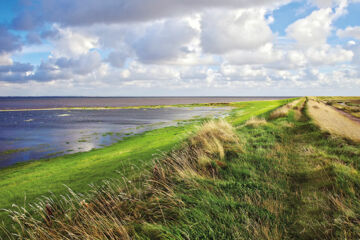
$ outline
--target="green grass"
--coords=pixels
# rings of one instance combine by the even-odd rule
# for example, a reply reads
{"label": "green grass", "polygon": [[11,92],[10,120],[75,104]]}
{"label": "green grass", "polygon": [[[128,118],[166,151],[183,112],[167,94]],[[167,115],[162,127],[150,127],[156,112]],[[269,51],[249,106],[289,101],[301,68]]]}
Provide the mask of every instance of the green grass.
{"label": "green grass", "polygon": [[[129,177],[135,177],[142,171],[148,169],[154,154],[172,149],[175,145],[187,137],[187,133],[192,130],[194,126],[190,124],[178,127],[169,127],[148,132],[141,135],[132,137],[108,147],[98,149],[83,153],[78,153],[45,160],[34,161],[13,166],[0,171],[0,208],[10,208],[12,204],[23,206],[25,201],[30,204],[43,195],[47,195],[51,192],[56,195],[68,193],[67,186],[77,192],[88,191],[90,183],[99,184],[103,179],[122,176]],[[1,219],[8,222],[4,212],[1,212]]]}
{"label": "green grass", "polygon": [[[180,239],[185,235],[178,235],[180,231],[191,239],[359,239],[360,235],[360,157],[360,147],[343,139],[332,137],[322,132],[304,115],[297,122],[292,111],[287,117],[278,119],[258,127],[245,126],[238,128],[237,133],[242,143],[243,151],[238,157],[229,158],[227,162],[227,168],[221,170],[219,179],[196,179],[197,184],[192,184],[198,187],[189,186],[186,182],[176,185],[175,191],[178,197],[185,202],[185,207],[180,209],[181,220],[177,223],[168,224],[168,232]],[[140,237],[146,238],[146,233]]]}
{"label": "green grass", "polygon": [[[100,184],[104,179],[115,178],[122,176],[132,179],[136,177],[151,167],[153,156],[162,152],[167,152],[183,141],[199,123],[198,121],[191,122],[187,124],[180,124],[176,127],[168,127],[147,132],[137,136],[129,137],[120,142],[110,146],[83,153],[77,153],[54,158],[35,161],[18,164],[8,168],[0,170],[0,208],[10,208],[12,204],[24,206],[24,203],[32,203],[42,196],[49,195],[50,192],[56,196],[68,193],[67,186],[76,192],[87,192],[90,188],[90,184]],[[290,100],[278,100],[274,101],[266,101],[246,102],[230,104],[231,106],[236,107],[227,118],[235,124],[238,124],[254,115],[264,114],[269,111],[289,101]],[[1,212],[0,219],[9,225],[9,220],[4,212]]]}
{"label": "green grass", "polygon": [[[94,204],[100,204],[102,208],[89,211],[91,216],[95,212],[103,216],[120,218],[121,222],[114,226],[99,218],[90,218],[90,224],[96,223],[111,230],[123,228],[120,232],[105,231],[104,239],[123,233],[135,239],[360,239],[360,149],[359,145],[323,132],[308,118],[306,106],[299,109],[299,105],[287,115],[257,126],[243,124],[244,121],[255,114],[266,117],[271,109],[269,105],[278,106],[286,102],[267,102],[241,103],[238,109],[234,109],[228,119],[236,128],[219,133],[220,127],[204,127],[187,140],[187,144],[160,159],[148,174],[147,181],[141,178],[123,188],[111,184],[95,191],[99,200],[88,198],[89,206],[80,206],[70,211],[83,213]],[[201,164],[199,156],[206,157],[207,165]],[[234,138],[227,131],[233,132],[239,141],[225,140]],[[76,224],[85,224],[80,216],[80,221],[72,220]],[[76,203],[82,198],[74,198]],[[68,221],[61,217],[63,223]],[[89,230],[85,227],[84,234]],[[109,214],[107,208],[112,209]]]}

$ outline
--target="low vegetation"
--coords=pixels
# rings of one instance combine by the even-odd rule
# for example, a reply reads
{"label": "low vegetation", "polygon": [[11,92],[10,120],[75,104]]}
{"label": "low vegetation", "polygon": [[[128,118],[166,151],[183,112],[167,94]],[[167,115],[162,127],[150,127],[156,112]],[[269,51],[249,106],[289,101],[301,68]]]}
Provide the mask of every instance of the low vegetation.
{"label": "low vegetation", "polygon": [[340,137],[335,137],[320,129],[308,115],[312,106],[304,97],[291,106],[285,116],[274,118],[269,117],[273,108],[268,109],[269,105],[280,105],[287,102],[269,103],[262,108],[255,108],[265,103],[253,103],[244,108],[236,108],[226,120],[205,121],[201,126],[194,126],[182,144],[170,151],[156,157],[152,164],[135,177],[114,177],[98,185],[93,185],[90,192],[80,193],[70,190],[68,195],[45,197],[39,202],[25,208],[19,207],[8,211],[14,220],[13,230],[6,232],[9,239],[202,239],[360,239],[360,151],[359,144]]}

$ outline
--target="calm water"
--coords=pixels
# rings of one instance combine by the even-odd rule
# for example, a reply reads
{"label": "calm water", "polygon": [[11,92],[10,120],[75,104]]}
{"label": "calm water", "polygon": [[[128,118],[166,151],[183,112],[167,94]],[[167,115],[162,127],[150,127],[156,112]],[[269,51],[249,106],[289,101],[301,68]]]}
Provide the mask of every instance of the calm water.
{"label": "calm water", "polygon": [[[64,154],[85,151],[109,145],[127,136],[143,132],[152,129],[166,126],[175,125],[181,120],[209,116],[220,116],[227,112],[229,108],[196,107],[194,108],[135,109],[97,110],[78,110],[28,111],[0,112],[0,168],[17,163],[34,159],[47,158]],[[191,98],[166,97],[162,98],[102,98],[34,97],[29,98],[19,97],[14,98],[0,97],[0,109],[30,109],[64,107],[91,107],[149,105],[185,104],[194,103],[226,102],[271,99],[280,99],[278,98],[247,98],[225,97],[207,98],[203,97]]]}
{"label": "calm water", "polygon": [[11,165],[18,162],[55,156],[71,153],[90,150],[94,148],[98,148],[115,142],[126,136],[142,132],[148,130],[165,126],[176,125],[178,121],[196,117],[213,116],[219,116],[225,113],[228,108],[212,108],[198,107],[193,109],[184,108],[142,109],[95,110],[47,111],[29,111],[7,112],[0,112],[0,168]]}

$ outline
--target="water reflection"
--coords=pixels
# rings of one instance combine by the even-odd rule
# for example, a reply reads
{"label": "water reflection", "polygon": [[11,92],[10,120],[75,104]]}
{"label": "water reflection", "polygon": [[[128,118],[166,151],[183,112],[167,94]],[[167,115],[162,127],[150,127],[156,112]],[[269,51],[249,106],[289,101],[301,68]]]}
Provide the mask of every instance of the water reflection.
{"label": "water reflection", "polygon": [[194,108],[131,109],[103,110],[83,110],[61,111],[35,111],[13,112],[0,112],[0,168],[19,162],[27,161],[33,159],[48,158],[65,154],[85,151],[109,145],[127,136],[140,133],[151,129],[178,124],[176,120],[183,120],[198,117],[213,116],[217,117],[225,113],[230,108],[219,108],[198,107]]}

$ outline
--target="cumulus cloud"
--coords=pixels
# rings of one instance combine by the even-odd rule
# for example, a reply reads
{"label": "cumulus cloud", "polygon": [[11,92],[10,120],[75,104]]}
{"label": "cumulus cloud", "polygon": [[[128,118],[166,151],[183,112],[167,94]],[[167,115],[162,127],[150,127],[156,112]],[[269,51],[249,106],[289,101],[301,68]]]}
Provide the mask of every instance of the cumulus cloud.
{"label": "cumulus cloud", "polygon": [[357,27],[348,27],[344,29],[340,29],[337,31],[337,35],[342,38],[353,38],[359,40],[360,40],[360,26],[355,26]]}
{"label": "cumulus cloud", "polygon": [[54,26],[57,30],[57,34],[50,40],[54,45],[54,49],[51,54],[56,57],[71,57],[80,55],[88,53],[92,49],[98,47],[98,37],[94,36],[87,35],[83,33],[76,32],[75,30],[68,28],[60,28],[56,25]]}
{"label": "cumulus cloud", "polygon": [[190,50],[187,46],[197,33],[196,30],[189,25],[188,22],[180,20],[171,20],[163,22],[152,24],[146,31],[145,34],[141,37],[133,44],[136,54],[140,61],[145,62],[160,62],[175,59],[190,53]]}
{"label": "cumulus cloud", "polygon": [[289,26],[286,30],[287,35],[291,38],[295,40],[302,47],[313,47],[320,46],[326,43],[328,37],[331,31],[332,27],[331,25],[332,21],[333,12],[332,12],[331,8],[319,9],[321,10],[314,11],[307,17],[299,20]]}
{"label": "cumulus cloud", "polygon": [[274,49],[274,45],[272,43],[268,43],[256,49],[252,50],[241,50],[229,52],[228,54],[224,55],[224,58],[230,63],[236,65],[240,65],[261,64],[268,64],[272,63],[277,62],[283,58],[283,52],[276,49]]}
{"label": "cumulus cloud", "polygon": [[350,62],[355,54],[350,50],[346,50],[339,46],[334,47],[330,47],[332,46],[326,44],[319,48],[311,48],[306,51],[306,55],[309,61],[312,65],[330,65],[345,62]]}
{"label": "cumulus cloud", "polygon": [[246,10],[234,10],[224,11],[214,10],[206,12],[202,17],[201,26],[201,43],[204,51],[208,53],[220,54],[240,49],[254,49],[260,47],[260,46],[272,41],[273,35],[271,30],[268,25],[268,23],[264,16],[265,11],[260,9],[248,9]]}

